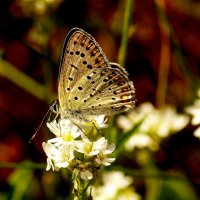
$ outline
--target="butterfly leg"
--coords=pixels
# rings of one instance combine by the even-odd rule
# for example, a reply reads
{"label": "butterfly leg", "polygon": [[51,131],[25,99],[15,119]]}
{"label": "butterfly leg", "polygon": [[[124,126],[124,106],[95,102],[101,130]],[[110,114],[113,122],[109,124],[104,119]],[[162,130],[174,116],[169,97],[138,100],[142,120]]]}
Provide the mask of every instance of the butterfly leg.
{"label": "butterfly leg", "polygon": [[97,127],[93,121],[92,123],[96,130],[99,134],[99,135],[103,136],[103,135]]}

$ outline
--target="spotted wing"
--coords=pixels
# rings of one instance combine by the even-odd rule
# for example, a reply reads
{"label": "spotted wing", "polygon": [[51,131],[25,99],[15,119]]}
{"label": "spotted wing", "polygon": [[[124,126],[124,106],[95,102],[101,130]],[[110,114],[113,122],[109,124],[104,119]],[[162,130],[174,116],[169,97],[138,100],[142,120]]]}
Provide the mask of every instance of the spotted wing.
{"label": "spotted wing", "polygon": [[[61,109],[65,110],[66,109],[76,110],[82,103],[81,98],[83,98],[84,93],[81,93],[81,90],[84,89],[89,86],[90,80],[87,78],[92,71],[99,69],[107,68],[108,66],[107,64],[108,62],[101,49],[98,44],[93,37],[81,29],[75,28],[70,31],[65,40],[62,57],[61,60],[59,76],[58,92],[58,96]],[[84,83],[82,82],[84,79]]]}
{"label": "spotted wing", "polygon": [[122,112],[134,107],[135,100],[134,93],[135,93],[133,83],[128,79],[127,72],[121,67],[115,63],[109,63],[107,67],[93,70],[85,77],[80,77],[79,84],[74,87],[71,94],[75,100],[73,105],[76,109],[81,111],[85,115],[95,115],[104,114],[117,113]]}

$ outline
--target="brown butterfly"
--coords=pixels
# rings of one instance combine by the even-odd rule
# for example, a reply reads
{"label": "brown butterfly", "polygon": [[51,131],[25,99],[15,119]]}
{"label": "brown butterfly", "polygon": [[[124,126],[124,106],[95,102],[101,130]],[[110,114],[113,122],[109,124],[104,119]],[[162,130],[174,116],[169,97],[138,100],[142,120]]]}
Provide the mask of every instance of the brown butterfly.
{"label": "brown butterfly", "polygon": [[60,67],[58,89],[58,112],[62,117],[66,117],[74,121],[91,122],[91,116],[105,114],[105,115],[114,114],[126,111],[134,107],[135,101],[134,93],[135,94],[133,82],[128,79],[128,75],[124,68],[123,68],[118,64],[109,62],[103,52],[99,45],[93,37],[82,29],[74,28],[68,33],[64,44]]}

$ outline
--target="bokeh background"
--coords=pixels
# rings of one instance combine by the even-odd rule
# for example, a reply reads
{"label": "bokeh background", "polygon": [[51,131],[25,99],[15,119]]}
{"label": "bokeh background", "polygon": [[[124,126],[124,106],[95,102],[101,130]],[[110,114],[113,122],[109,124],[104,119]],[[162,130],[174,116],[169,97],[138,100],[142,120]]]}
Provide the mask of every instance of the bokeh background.
{"label": "bokeh background", "polygon": [[[186,107],[194,102],[199,85],[200,66],[200,0],[142,0],[138,1],[132,0],[128,33],[128,43],[123,63],[119,58],[124,19],[127,1],[121,0],[12,0],[0,0],[0,168],[0,199],[69,199],[71,188],[70,179],[65,172],[45,172],[46,156],[41,146],[42,142],[51,137],[44,122],[33,141],[29,144],[29,140],[40,124],[52,101],[57,98],[57,84],[59,65],[63,42],[68,31],[74,27],[81,27],[95,37],[110,61],[122,63],[128,72],[130,78],[134,83],[136,90],[136,108],[146,102],[150,102],[158,111],[167,105],[173,105],[179,113],[183,113]],[[144,153],[148,147],[135,148],[129,153],[119,154],[114,165],[121,166],[120,170],[133,178],[135,182],[130,186],[139,196],[134,199],[200,199],[200,139],[192,134],[196,127],[189,123],[184,129],[159,140],[159,148],[153,151],[148,150],[148,157],[151,161],[151,169],[145,162],[138,162],[137,157],[138,153]],[[115,122],[112,127],[120,133],[120,129]]]}

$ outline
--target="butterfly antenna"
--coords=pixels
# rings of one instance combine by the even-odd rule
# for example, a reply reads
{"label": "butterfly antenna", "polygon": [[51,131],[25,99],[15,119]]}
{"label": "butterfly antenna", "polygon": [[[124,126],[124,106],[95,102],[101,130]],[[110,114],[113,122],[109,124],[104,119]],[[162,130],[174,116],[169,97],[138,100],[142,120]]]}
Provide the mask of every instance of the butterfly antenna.
{"label": "butterfly antenna", "polygon": [[30,144],[33,139],[34,139],[42,125],[49,112],[51,109],[51,107],[50,107],[42,119],[42,120],[35,132],[31,138],[30,138],[29,142]]}

